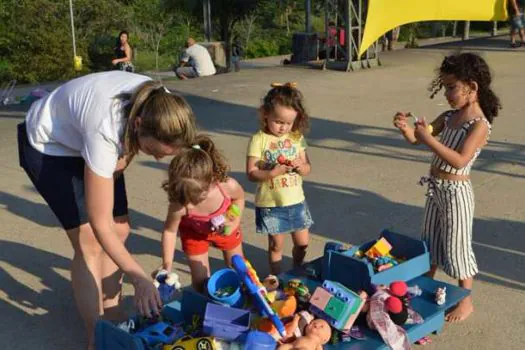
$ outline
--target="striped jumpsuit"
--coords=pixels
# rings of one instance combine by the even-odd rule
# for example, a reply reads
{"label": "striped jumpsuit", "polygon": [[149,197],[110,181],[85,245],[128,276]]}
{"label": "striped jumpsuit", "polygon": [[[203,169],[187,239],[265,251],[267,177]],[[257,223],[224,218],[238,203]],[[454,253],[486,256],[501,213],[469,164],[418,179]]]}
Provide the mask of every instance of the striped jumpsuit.
{"label": "striped jumpsuit", "polygon": [[[428,183],[428,189],[422,231],[422,240],[426,241],[430,251],[432,264],[440,266],[446,274],[456,279],[462,280],[470,278],[476,275],[478,271],[476,260],[472,246],[472,233],[474,214],[474,195],[471,180],[452,181],[431,176],[422,178],[421,184]],[[448,122],[454,111],[450,111],[445,116],[445,122],[440,141],[445,146],[456,151],[460,149],[469,132],[470,127],[479,121],[487,123],[489,127],[489,135],[492,127],[486,118],[478,118],[468,121],[458,128],[452,128],[448,126]],[[478,149],[467,165],[460,169],[454,168],[445,161],[435,155],[432,160],[432,166],[450,174],[463,175],[469,175],[472,166],[482,149]]]}

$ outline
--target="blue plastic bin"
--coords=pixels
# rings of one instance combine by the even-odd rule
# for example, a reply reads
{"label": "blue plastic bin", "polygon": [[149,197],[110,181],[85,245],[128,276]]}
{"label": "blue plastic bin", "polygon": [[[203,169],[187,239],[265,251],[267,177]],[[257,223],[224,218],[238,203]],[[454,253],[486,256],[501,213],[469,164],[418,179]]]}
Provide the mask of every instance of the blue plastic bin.
{"label": "blue plastic bin", "polygon": [[208,303],[206,309],[203,325],[203,330],[204,334],[228,341],[235,341],[240,336],[249,330],[250,322],[250,312],[248,311],[231,307],[227,307],[211,303]]}
{"label": "blue plastic bin", "polygon": [[387,230],[380,233],[393,247],[391,254],[396,257],[403,257],[407,260],[399,264],[384,271],[378,272],[374,271],[373,265],[365,258],[357,258],[353,257],[354,253],[358,250],[365,252],[377,241],[375,240],[371,241],[344,251],[325,249],[323,260],[322,276],[323,280],[332,280],[341,283],[356,292],[364,290],[370,294],[373,292],[373,285],[388,284],[394,281],[408,281],[424,274],[430,269],[430,256],[425,242],[420,240]]}
{"label": "blue plastic bin", "polygon": [[[240,290],[240,280],[238,274],[233,270],[228,268],[219,270],[212,274],[207,284],[208,294],[213,300],[221,304],[236,307],[242,307],[244,303],[244,300]],[[228,287],[232,287],[236,290],[229,296],[221,297],[216,295],[217,290]]]}

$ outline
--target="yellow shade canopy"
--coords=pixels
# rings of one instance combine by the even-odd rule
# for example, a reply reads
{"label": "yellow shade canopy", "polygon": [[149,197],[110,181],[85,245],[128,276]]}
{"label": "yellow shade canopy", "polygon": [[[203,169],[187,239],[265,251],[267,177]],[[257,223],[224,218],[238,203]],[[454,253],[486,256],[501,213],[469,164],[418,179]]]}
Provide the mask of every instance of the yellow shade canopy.
{"label": "yellow shade canopy", "polygon": [[359,52],[359,57],[382,35],[388,31],[400,25],[416,22],[425,21],[451,21],[455,20],[474,21],[490,21],[503,20],[507,19],[506,0],[369,0],[368,13],[366,21],[363,39]]}

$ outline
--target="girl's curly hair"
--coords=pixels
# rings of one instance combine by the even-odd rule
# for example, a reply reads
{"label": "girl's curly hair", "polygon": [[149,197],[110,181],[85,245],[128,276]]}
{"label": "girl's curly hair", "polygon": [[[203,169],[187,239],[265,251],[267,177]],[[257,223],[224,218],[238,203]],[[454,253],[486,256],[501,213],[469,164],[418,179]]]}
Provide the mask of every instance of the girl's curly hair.
{"label": "girl's curly hair", "polygon": [[181,205],[194,204],[198,203],[202,192],[207,191],[211,183],[216,182],[222,182],[226,181],[229,168],[225,158],[217,148],[211,138],[206,135],[198,135],[195,140],[193,146],[182,149],[178,155],[173,158],[170,164],[168,172],[168,180],[163,183],[162,187],[168,193],[169,201]]}
{"label": "girl's curly hair", "polygon": [[297,116],[292,127],[292,132],[304,135],[309,131],[309,117],[304,106],[303,95],[296,87],[296,83],[288,82],[284,84],[272,84],[272,87],[263,99],[262,104],[259,111],[261,124],[261,128],[267,132],[266,117],[274,112],[275,108],[279,106],[291,108],[297,112]]}
{"label": "girl's curly hair", "polygon": [[429,86],[429,90],[432,98],[443,88],[443,77],[446,75],[454,75],[456,79],[466,83],[476,82],[478,86],[478,101],[483,112],[488,121],[492,124],[494,118],[498,115],[499,111],[502,107],[499,97],[495,94],[491,88],[492,79],[490,69],[486,61],[477,54],[469,53],[461,53],[445,57],[441,65],[436,71],[436,76]]}

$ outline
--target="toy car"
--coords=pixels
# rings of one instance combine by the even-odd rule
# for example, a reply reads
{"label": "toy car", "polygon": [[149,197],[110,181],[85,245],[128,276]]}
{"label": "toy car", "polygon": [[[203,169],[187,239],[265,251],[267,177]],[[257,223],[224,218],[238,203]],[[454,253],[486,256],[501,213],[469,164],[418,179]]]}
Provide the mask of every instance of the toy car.
{"label": "toy car", "polygon": [[146,347],[154,347],[158,344],[169,344],[173,343],[184,336],[185,334],[183,329],[179,327],[169,325],[168,323],[162,322],[158,322],[139,331],[134,334],[134,335],[142,340]]}
{"label": "toy car", "polygon": [[165,345],[162,350],[216,350],[218,349],[216,345],[215,341],[213,337],[207,337],[193,338],[190,336],[184,336],[175,343],[171,345]]}

